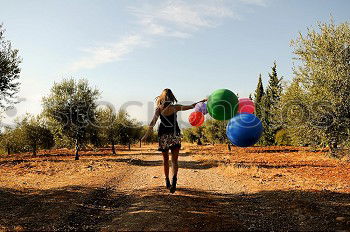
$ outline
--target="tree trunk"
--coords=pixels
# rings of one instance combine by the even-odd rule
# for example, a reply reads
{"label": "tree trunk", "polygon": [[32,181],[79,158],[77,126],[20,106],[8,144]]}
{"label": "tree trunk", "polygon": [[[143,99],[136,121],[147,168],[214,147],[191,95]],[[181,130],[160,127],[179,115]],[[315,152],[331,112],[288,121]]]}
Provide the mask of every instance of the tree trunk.
{"label": "tree trunk", "polygon": [[334,142],[331,142],[329,146],[331,151],[332,156],[337,157],[338,153],[337,151],[338,149],[338,143],[336,141],[332,141]]}
{"label": "tree trunk", "polygon": [[10,148],[8,146],[7,151],[8,155],[12,154],[11,153]]}
{"label": "tree trunk", "polygon": [[128,146],[129,152],[131,149],[131,143],[129,141]]}
{"label": "tree trunk", "polygon": [[37,154],[37,146],[35,143],[32,147],[32,151],[34,156]]}
{"label": "tree trunk", "polygon": [[110,141],[112,142],[112,154],[115,155],[116,155],[115,147],[114,140]]}
{"label": "tree trunk", "polygon": [[227,146],[228,144],[228,150],[231,151],[231,146],[228,142]]}
{"label": "tree trunk", "polygon": [[197,145],[202,145],[202,143],[200,139],[201,138],[198,138],[197,143]]}
{"label": "tree trunk", "polygon": [[79,160],[79,145],[78,140],[76,140],[75,149],[76,151],[75,156],[75,160]]}
{"label": "tree trunk", "polygon": [[140,149],[142,145],[142,140],[140,138],[139,145]]}

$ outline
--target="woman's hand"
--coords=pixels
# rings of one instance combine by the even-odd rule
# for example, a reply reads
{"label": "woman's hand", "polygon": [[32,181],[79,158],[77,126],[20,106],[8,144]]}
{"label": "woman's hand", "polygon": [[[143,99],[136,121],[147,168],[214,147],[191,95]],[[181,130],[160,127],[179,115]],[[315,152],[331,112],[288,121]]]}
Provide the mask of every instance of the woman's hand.
{"label": "woman's hand", "polygon": [[196,105],[196,104],[205,102],[209,99],[206,98],[196,103],[193,104]]}
{"label": "woman's hand", "polygon": [[191,105],[193,109],[198,103],[200,103],[205,102],[209,99],[205,98],[207,99],[204,99],[195,103]]}

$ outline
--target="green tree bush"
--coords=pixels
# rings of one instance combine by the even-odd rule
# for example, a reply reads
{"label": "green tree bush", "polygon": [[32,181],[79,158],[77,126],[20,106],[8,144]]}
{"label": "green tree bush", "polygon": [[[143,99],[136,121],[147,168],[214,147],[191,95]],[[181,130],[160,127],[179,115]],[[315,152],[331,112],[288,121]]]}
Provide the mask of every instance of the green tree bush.
{"label": "green tree bush", "polygon": [[121,109],[118,113],[116,117],[116,128],[117,140],[118,144],[127,145],[128,145],[130,151],[131,147],[131,144],[133,144],[140,141],[142,134],[141,134],[143,130],[141,123],[136,121],[135,119],[130,119],[129,115],[125,110]]}
{"label": "green tree bush", "polygon": [[255,91],[254,98],[255,110],[255,114],[260,120],[262,117],[262,99],[265,94],[265,93],[262,81],[262,76],[260,73],[257,86]]}
{"label": "green tree bush", "polygon": [[[136,121],[135,119],[131,119],[127,112],[124,110],[120,110],[117,114],[112,107],[105,107],[107,108],[98,109],[97,114],[97,122],[98,120],[97,128],[99,132],[99,137],[103,145],[112,145],[112,153],[116,155],[115,144],[128,145],[129,149],[131,145],[139,141],[142,134],[145,131],[140,122]],[[153,138],[149,138],[150,140],[154,139],[154,135]]]}
{"label": "green tree bush", "polygon": [[[147,143],[151,143],[158,142],[158,135],[157,130],[152,130],[148,137],[146,138],[145,142]],[[147,130],[148,130],[148,126],[142,126],[141,129],[141,136],[145,134],[146,134]]]}
{"label": "green tree bush", "polygon": [[79,161],[79,148],[85,143],[89,141],[88,132],[95,123],[96,100],[99,98],[99,90],[90,87],[87,80],[82,79],[77,81],[73,79],[66,79],[61,82],[54,84],[49,95],[43,98],[43,102],[44,114],[50,121],[54,121],[59,126],[61,131],[70,139],[74,140],[76,153],[74,158]]}
{"label": "green tree bush", "polygon": [[264,94],[261,99],[261,108],[258,113],[260,114],[262,123],[264,130],[261,140],[262,145],[275,145],[275,136],[278,130],[281,129],[281,125],[279,121],[276,117],[276,113],[278,110],[279,101],[282,94],[283,88],[281,83],[282,79],[278,77],[277,70],[277,66],[275,61],[270,74],[269,72],[269,80],[268,85]]}
{"label": "green tree bush", "polygon": [[25,151],[25,146],[23,138],[22,131],[21,132],[20,128],[12,128],[6,127],[8,128],[5,128],[3,133],[1,134],[0,139],[0,145],[1,149],[9,155],[12,153],[22,152]]}
{"label": "green tree bush", "polygon": [[2,24],[0,24],[0,108],[5,108],[11,106],[15,101],[14,99],[15,95],[19,90],[19,83],[18,81],[21,70],[20,67],[21,59],[18,55],[18,50],[12,48],[11,42],[5,39],[4,34],[5,31]]}
{"label": "green tree bush", "polygon": [[55,143],[55,148],[74,148],[74,139],[71,138],[67,136],[64,132],[62,127],[58,121],[50,119],[47,120],[47,125],[49,129],[53,135]]}
{"label": "green tree bush", "polygon": [[[292,127],[297,136],[304,137],[319,145],[325,144],[329,146],[333,155],[337,156],[337,151],[338,145],[346,141],[349,135],[350,118],[350,26],[348,22],[337,25],[336,26],[332,19],[330,23],[318,23],[318,30],[310,28],[305,36],[300,34],[298,38],[292,41],[296,58],[299,62],[299,65],[295,67],[295,76],[292,84],[287,89],[289,99],[296,102],[301,100],[301,104],[306,106],[302,113],[296,114],[293,118],[289,118],[287,126]],[[292,94],[295,90],[297,84],[300,94],[296,95]],[[293,120],[297,121],[299,125],[295,126]]]}
{"label": "green tree bush", "polygon": [[206,138],[204,134],[204,126],[200,126],[202,127],[193,127],[187,128],[183,130],[183,135],[184,141],[192,143],[196,143],[198,145],[202,145],[205,141],[206,143]]}
{"label": "green tree bush", "polygon": [[97,125],[99,133],[99,137],[102,145],[111,145],[112,147],[112,153],[116,155],[115,146],[117,141],[118,133],[117,115],[112,107],[105,107],[107,108],[98,109],[96,114],[98,123]]}
{"label": "green tree bush", "polygon": [[31,151],[33,155],[36,155],[38,149],[51,149],[54,145],[54,136],[48,128],[45,122],[42,117],[38,116],[34,116],[27,114],[22,120],[17,119],[15,128],[6,128],[4,132],[1,136],[0,145],[9,154],[12,152],[22,152]]}
{"label": "green tree bush", "polygon": [[204,128],[203,129],[204,135],[207,141],[212,144],[220,144],[229,143],[229,142],[226,135],[226,127],[228,122],[226,121],[220,121],[212,119],[208,119],[204,124]]}
{"label": "green tree bush", "polygon": [[276,145],[283,146],[287,146],[292,144],[291,139],[289,136],[289,134],[287,130],[286,129],[282,129],[278,131],[277,132],[275,137]]}
{"label": "green tree bush", "polygon": [[46,125],[44,120],[39,116],[35,117],[30,115],[26,115],[26,117],[19,123],[18,127],[21,131],[22,135],[20,139],[22,139],[24,143],[24,144],[29,148],[25,150],[31,150],[34,156],[35,154],[36,156],[38,148],[39,149],[49,149],[53,147],[54,145],[54,137],[53,135]]}

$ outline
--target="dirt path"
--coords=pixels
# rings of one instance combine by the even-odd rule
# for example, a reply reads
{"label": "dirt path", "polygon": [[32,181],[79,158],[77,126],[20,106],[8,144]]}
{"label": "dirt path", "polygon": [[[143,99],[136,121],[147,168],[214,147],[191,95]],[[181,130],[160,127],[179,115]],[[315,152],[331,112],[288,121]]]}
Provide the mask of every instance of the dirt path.
{"label": "dirt path", "polygon": [[[22,192],[5,189],[0,189],[0,224],[4,230],[96,230],[100,231],[123,230],[262,230],[350,230],[350,194],[330,191],[311,191],[284,189],[280,187],[284,180],[276,181],[282,178],[293,178],[287,174],[292,172],[280,170],[278,175],[274,175],[268,180],[262,174],[272,167],[266,165],[262,168],[261,177],[255,176],[240,180],[239,172],[235,178],[223,174],[222,167],[218,167],[218,162],[208,162],[200,161],[194,152],[182,151],[179,158],[178,190],[172,195],[164,186],[161,155],[153,149],[145,150],[141,153],[137,152],[121,154],[114,157],[101,157],[95,158],[92,166],[87,166],[93,170],[97,165],[117,164],[120,170],[113,172],[107,172],[103,182],[94,187],[74,186],[37,192]],[[266,190],[266,182],[273,186],[275,182],[277,187],[273,190]],[[248,170],[239,171],[244,175]],[[277,168],[282,169],[280,164]]]}
{"label": "dirt path", "polygon": [[[172,195],[164,186],[164,180],[162,172],[162,159],[159,153],[151,150],[142,154],[124,157],[117,162],[128,162],[129,167],[123,177],[112,179],[107,183],[109,192],[101,197],[107,199],[105,206],[109,212],[103,212],[101,218],[109,214],[109,219],[93,225],[89,229],[122,230],[252,230],[301,230],[350,229],[350,224],[348,220],[350,206],[348,204],[350,200],[348,195],[314,192],[288,191],[266,191],[252,194],[248,194],[248,190],[245,183],[241,183],[222,174],[215,164],[202,163],[189,153],[181,153],[179,160],[180,169],[178,179],[178,191]],[[346,221],[336,221],[339,215],[343,216],[346,214]],[[95,194],[96,200],[100,200],[101,195]],[[346,203],[341,208],[340,203]],[[116,204],[115,208],[109,207]],[[92,201],[91,197],[88,202]]]}
{"label": "dirt path", "polygon": [[[214,195],[221,192],[225,181],[223,177],[216,173],[211,165],[204,165],[200,162],[193,159],[193,155],[181,154],[179,163],[180,169],[178,180],[178,189],[175,194],[171,194],[164,186],[164,178],[162,172],[162,163],[161,156],[155,152],[151,152],[134,158],[128,161],[132,166],[129,171],[129,175],[124,178],[122,182],[116,182],[114,187],[117,192],[121,192],[130,197],[128,206],[124,207],[124,211],[113,223],[109,229],[126,230],[195,230],[228,229],[235,225],[231,223],[225,223],[225,219],[229,219],[229,215],[221,215],[223,212],[219,197]],[[223,189],[234,189],[234,186],[228,185]],[[238,223],[235,228],[239,229]]]}
{"label": "dirt path", "polygon": [[180,170],[178,178],[178,191],[172,195],[164,186],[164,179],[162,171],[162,159],[160,154],[152,150],[138,154],[115,159],[115,162],[123,162],[128,164],[129,168],[121,175],[111,178],[101,188],[90,192],[80,207],[73,211],[59,224],[58,228],[75,229],[89,229],[124,230],[204,230],[243,229],[238,220],[233,220],[225,202],[227,197],[224,193],[230,190],[238,193],[241,188],[227,183],[224,177],[215,171],[215,166],[196,161],[192,155],[184,153],[180,154]]}

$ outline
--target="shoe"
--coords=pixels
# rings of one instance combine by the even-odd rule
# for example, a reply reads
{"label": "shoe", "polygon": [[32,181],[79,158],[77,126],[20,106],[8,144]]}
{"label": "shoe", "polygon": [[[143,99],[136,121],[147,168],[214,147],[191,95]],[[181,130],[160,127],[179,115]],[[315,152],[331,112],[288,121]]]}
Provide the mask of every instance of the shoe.
{"label": "shoe", "polygon": [[167,178],[169,177],[165,178],[166,184],[166,188],[169,189],[171,188],[171,184],[169,178]]}
{"label": "shoe", "polygon": [[173,193],[176,191],[177,177],[174,176],[172,180],[172,184],[170,188],[170,192]]}

